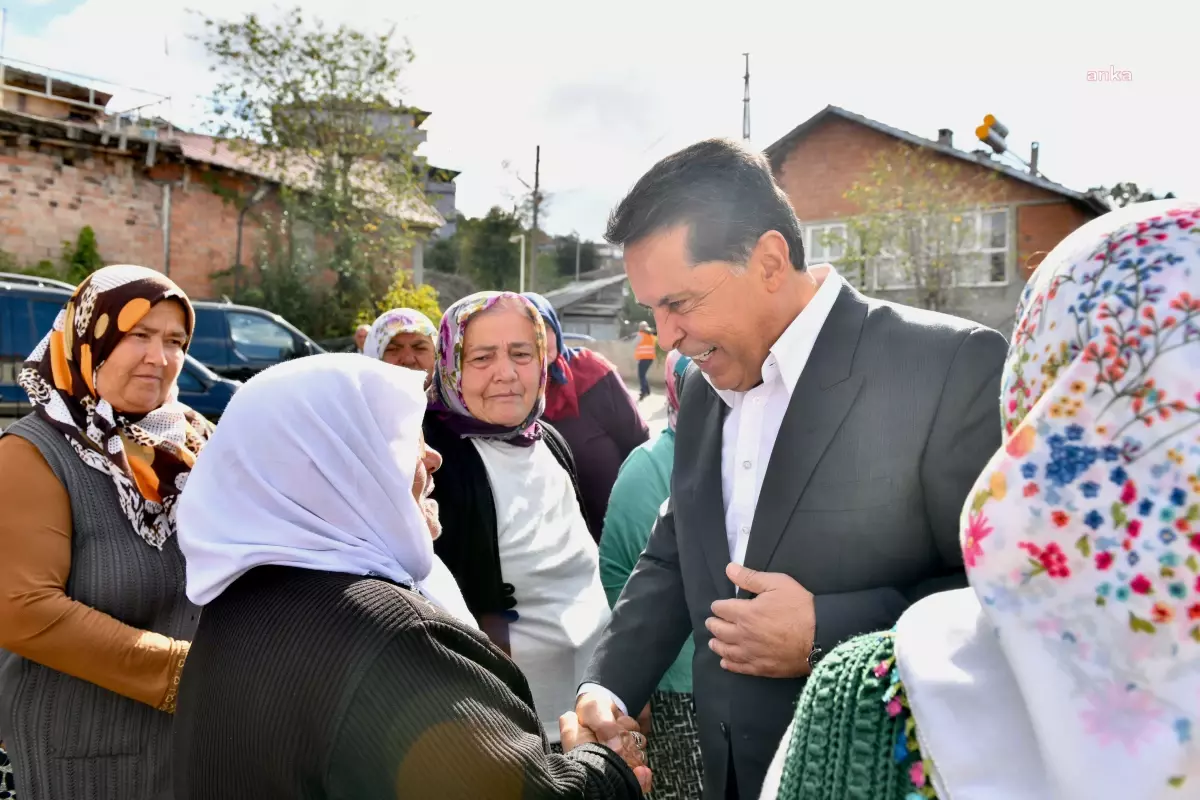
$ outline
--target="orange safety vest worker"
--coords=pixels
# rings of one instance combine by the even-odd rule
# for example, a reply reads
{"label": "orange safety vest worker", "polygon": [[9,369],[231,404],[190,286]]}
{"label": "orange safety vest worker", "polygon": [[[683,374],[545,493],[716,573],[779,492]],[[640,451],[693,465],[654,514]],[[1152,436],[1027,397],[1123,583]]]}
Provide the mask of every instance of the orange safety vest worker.
{"label": "orange safety vest worker", "polygon": [[656,337],[651,333],[644,331],[639,331],[639,340],[635,349],[635,360],[639,361],[656,359]]}

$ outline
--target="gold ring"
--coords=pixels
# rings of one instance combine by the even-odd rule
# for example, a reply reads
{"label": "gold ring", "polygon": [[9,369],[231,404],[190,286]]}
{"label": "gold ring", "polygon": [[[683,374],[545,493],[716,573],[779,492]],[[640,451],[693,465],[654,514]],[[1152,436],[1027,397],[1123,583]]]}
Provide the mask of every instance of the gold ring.
{"label": "gold ring", "polygon": [[634,731],[632,735],[635,747],[640,750],[644,748],[646,743],[645,737],[639,732]]}

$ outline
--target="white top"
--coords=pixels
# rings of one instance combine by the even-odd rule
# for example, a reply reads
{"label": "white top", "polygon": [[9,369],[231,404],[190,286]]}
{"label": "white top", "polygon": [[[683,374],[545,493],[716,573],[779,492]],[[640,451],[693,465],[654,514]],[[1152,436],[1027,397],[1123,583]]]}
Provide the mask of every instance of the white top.
{"label": "white top", "polygon": [[[831,265],[818,265],[808,270],[821,285],[813,298],[776,341],[762,367],[762,383],[746,392],[714,389],[731,410],[723,423],[721,467],[726,530],[731,562],[743,563],[756,507],[773,448],[793,391],[805,367],[820,332],[835,304],[844,283]],[[608,692],[594,684],[583,684],[578,694],[594,691]],[[629,713],[622,699],[613,696],[613,700],[625,713]]]}
{"label": "white top", "polygon": [[574,709],[577,689],[610,613],[598,570],[598,550],[586,526],[569,476],[543,441],[526,448],[501,442],[472,439],[487,471],[497,512],[499,554],[503,579],[515,587],[517,620],[509,627],[512,656],[527,678],[545,734],[551,743],[559,742],[558,718]]}
{"label": "white top", "polygon": [[805,367],[820,332],[839,295],[843,282],[830,265],[811,267],[810,272],[821,286],[813,298],[772,346],[762,368],[762,383],[746,392],[714,389],[731,410],[723,423],[721,468],[726,530],[731,561],[742,565],[759,496],[776,439],[796,385]]}

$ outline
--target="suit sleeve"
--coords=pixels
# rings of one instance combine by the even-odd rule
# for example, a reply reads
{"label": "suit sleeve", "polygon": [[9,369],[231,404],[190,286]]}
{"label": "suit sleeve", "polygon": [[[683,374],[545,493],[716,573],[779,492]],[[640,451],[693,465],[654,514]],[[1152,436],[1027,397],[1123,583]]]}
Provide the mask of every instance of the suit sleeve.
{"label": "suit sleeve", "polygon": [[936,592],[965,586],[959,531],[959,521],[963,504],[975,480],[1002,442],[999,414],[1000,377],[1008,346],[1002,336],[991,329],[977,328],[964,336],[951,362],[921,463],[921,479],[929,526],[942,568],[914,586],[815,596],[816,646],[825,652],[856,635],[890,628],[913,601]]}
{"label": "suit sleeve", "polygon": [[617,696],[628,709],[640,709],[644,707],[655,687],[677,657],[691,629],[679,563],[672,500],[667,498],[646,546],[616,603],[612,617],[597,646],[583,682],[597,684]]}
{"label": "suit sleeve", "polygon": [[983,469],[1001,445],[1000,382],[1008,347],[1003,337],[991,329],[979,328],[967,335],[958,350],[949,372],[921,465],[921,480],[926,501],[927,515],[938,551],[947,567],[962,569],[963,563],[959,534],[960,519],[965,499]]}
{"label": "suit sleeve", "polygon": [[403,798],[437,798],[441,800],[472,800],[483,797],[501,800],[549,800],[556,798],[631,800],[642,797],[635,777],[618,755],[601,745],[583,744],[565,756],[549,753],[535,713],[527,699],[528,689],[517,670],[505,677],[483,666],[494,658],[483,643],[447,622],[429,621],[397,635],[372,662],[353,692],[333,741],[325,780],[326,796],[333,800],[389,800]]}

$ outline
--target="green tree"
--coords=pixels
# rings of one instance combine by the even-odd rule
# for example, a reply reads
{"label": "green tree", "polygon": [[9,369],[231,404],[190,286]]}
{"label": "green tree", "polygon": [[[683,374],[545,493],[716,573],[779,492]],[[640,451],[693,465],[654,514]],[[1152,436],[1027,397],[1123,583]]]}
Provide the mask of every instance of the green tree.
{"label": "green tree", "polygon": [[419,286],[415,285],[409,272],[405,270],[400,270],[387,294],[374,304],[373,310],[361,312],[357,323],[371,324],[381,313],[394,308],[410,308],[424,314],[437,326],[442,315],[437,291],[431,286],[426,284]]}
{"label": "green tree", "polygon": [[[201,39],[219,79],[213,95],[213,125],[218,136],[278,188],[273,203],[256,206],[252,213],[267,231],[267,248],[246,281],[237,282],[246,296],[261,295],[265,306],[297,322],[308,316],[314,336],[347,333],[360,312],[372,307],[372,298],[385,294],[413,244],[409,221],[425,207],[422,187],[413,164],[415,111],[405,106],[399,94],[400,78],[414,54],[390,29],[381,33],[359,31],[346,25],[330,28],[294,8],[269,21],[253,12],[235,21],[206,18]],[[320,278],[332,273],[332,282]]]}
{"label": "green tree", "polygon": [[106,265],[100,255],[94,230],[89,226],[83,226],[73,246],[70,242],[64,242],[63,265],[67,281],[76,285],[81,282],[89,275]]}
{"label": "green tree", "polygon": [[995,174],[981,169],[968,170],[923,148],[902,145],[876,155],[865,178],[855,183],[844,195],[861,213],[846,220],[846,236],[826,236],[824,244],[843,253],[838,268],[857,285],[869,285],[868,276],[874,270],[875,284],[882,289],[906,289],[912,293],[916,305],[933,310],[949,309],[960,284],[973,282],[974,273],[987,267],[977,245],[987,232],[976,229],[977,211],[996,197]]}
{"label": "green tree", "polygon": [[578,245],[579,272],[583,274],[595,270],[597,261],[595,243],[591,241],[578,242],[574,236],[558,236],[554,238],[556,267],[559,274],[573,278],[576,272],[576,258]]}
{"label": "green tree", "polygon": [[1116,183],[1112,188],[1101,187],[1093,190],[1110,199],[1115,207],[1119,208],[1136,203],[1165,199],[1172,199],[1176,196],[1171,192],[1158,196],[1151,190],[1141,190],[1136,183],[1130,182]]}
{"label": "green tree", "polygon": [[[518,216],[494,206],[484,217],[477,219],[466,219],[460,224],[458,234],[463,237],[461,255],[463,269],[481,289],[494,290],[518,290],[520,278],[519,263],[519,245],[509,241],[513,236],[524,233]],[[526,247],[530,246],[527,235]]]}
{"label": "green tree", "polygon": [[[426,267],[434,271],[446,274],[458,274],[460,270],[461,259],[460,252],[461,241],[456,230],[455,236],[437,240],[426,250],[425,261]],[[462,225],[462,217],[459,217],[459,224]]]}

